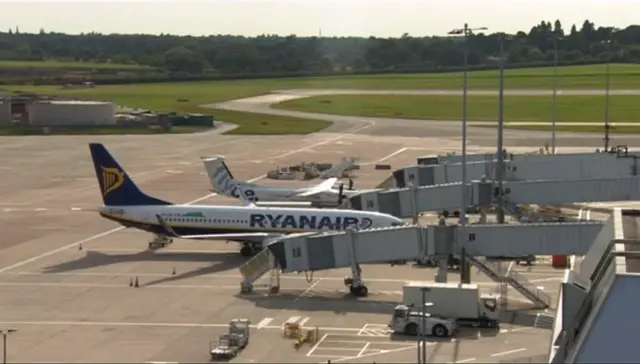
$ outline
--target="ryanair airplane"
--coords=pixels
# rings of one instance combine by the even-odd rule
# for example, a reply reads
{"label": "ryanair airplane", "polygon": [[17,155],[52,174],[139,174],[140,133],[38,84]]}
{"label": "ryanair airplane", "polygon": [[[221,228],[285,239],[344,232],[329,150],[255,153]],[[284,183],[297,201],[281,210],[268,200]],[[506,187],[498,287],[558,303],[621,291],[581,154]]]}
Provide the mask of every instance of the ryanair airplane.
{"label": "ryanair airplane", "polygon": [[92,143],[89,146],[104,203],[98,210],[101,216],[127,227],[139,229],[153,234],[154,238],[149,244],[149,249],[156,249],[171,244],[174,238],[204,240],[226,240],[237,241],[243,245],[240,252],[244,256],[250,256],[273,240],[291,233],[304,233],[343,230],[351,228],[358,230],[363,229],[406,225],[404,221],[393,216],[376,212],[334,209],[259,207],[248,201],[244,206],[190,205],[174,204],[148,195],[141,191],[124,170],[102,144]]}

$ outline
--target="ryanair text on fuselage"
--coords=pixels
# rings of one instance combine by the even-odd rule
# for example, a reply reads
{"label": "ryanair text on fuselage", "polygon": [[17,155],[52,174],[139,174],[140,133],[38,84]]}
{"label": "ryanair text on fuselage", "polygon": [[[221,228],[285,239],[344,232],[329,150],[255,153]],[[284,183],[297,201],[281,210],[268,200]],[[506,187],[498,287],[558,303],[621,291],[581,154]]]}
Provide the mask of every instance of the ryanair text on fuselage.
{"label": "ryanair text on fuselage", "polygon": [[250,216],[250,227],[268,228],[318,230],[345,230],[349,228],[358,229],[367,229],[372,226],[373,221],[369,218],[344,217],[340,216],[312,216],[281,214],[270,214],[252,213]]}

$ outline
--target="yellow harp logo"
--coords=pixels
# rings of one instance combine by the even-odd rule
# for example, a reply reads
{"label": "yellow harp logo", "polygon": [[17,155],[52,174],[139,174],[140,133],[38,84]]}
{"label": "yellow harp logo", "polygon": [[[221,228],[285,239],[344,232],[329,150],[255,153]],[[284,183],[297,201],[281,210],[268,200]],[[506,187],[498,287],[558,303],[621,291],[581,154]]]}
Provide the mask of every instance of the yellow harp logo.
{"label": "yellow harp logo", "polygon": [[125,176],[124,172],[123,172],[116,168],[110,168],[102,167],[102,190],[103,196],[105,196],[118,188],[123,184]]}

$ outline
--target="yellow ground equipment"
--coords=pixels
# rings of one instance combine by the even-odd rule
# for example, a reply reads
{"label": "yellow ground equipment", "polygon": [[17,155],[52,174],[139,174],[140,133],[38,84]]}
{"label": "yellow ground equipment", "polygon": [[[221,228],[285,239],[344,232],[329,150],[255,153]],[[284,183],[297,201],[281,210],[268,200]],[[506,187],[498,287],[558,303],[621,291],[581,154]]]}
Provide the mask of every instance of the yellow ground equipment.
{"label": "yellow ground equipment", "polygon": [[294,345],[295,349],[299,349],[306,343],[316,343],[318,339],[318,328],[304,330],[301,322],[301,317],[296,316],[289,319],[283,326],[283,336],[287,338],[295,339]]}
{"label": "yellow ground equipment", "polygon": [[283,327],[284,331],[283,333],[284,337],[291,338],[297,338],[301,330],[302,326],[299,321],[301,320],[301,318],[297,316],[291,318],[284,323]]}
{"label": "yellow ground equipment", "polygon": [[300,330],[296,341],[294,345],[294,349],[298,350],[306,343],[314,344],[318,342],[319,330],[317,326],[315,329],[305,330]]}

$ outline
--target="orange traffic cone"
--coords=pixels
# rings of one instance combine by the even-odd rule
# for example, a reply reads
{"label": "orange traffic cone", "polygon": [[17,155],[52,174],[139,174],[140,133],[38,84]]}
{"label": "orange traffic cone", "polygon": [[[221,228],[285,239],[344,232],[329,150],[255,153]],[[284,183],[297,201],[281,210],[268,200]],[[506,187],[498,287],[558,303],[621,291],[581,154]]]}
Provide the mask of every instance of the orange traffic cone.
{"label": "orange traffic cone", "polygon": [[139,286],[139,281],[137,275],[135,279],[134,287],[138,288]]}

